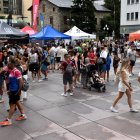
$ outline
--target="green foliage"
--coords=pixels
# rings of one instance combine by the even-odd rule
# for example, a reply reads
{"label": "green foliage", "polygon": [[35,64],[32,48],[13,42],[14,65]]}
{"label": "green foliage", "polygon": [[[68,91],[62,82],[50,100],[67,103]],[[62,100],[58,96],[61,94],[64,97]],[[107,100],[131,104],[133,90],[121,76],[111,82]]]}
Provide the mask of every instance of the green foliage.
{"label": "green foliage", "polygon": [[111,22],[115,24],[113,24],[113,28],[112,32],[114,29],[115,33],[115,36],[118,37],[120,36],[120,0],[105,0],[105,7],[111,10],[112,11],[111,14],[111,19],[109,20],[113,21]]}
{"label": "green foliage", "polygon": [[7,17],[3,16],[0,16],[0,19],[5,19]]}
{"label": "green foliage", "polygon": [[73,5],[71,10],[72,16],[71,18],[74,19],[76,27],[77,25],[78,27],[79,28],[89,33],[91,33],[95,32],[96,29],[95,18],[94,12],[95,10],[93,3],[93,0],[73,0],[73,4],[75,5]]}

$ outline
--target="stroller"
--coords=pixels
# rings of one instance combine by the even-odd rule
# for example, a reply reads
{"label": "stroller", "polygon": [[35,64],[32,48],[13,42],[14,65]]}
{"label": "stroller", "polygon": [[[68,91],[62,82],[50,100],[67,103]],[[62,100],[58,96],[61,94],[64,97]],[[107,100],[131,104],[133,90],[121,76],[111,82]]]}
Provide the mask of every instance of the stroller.
{"label": "stroller", "polygon": [[87,86],[90,91],[91,91],[92,88],[96,89],[97,90],[99,91],[97,92],[105,92],[106,91],[106,87],[105,82],[103,78],[99,78],[101,77],[98,75],[96,68],[95,70],[93,66],[92,66],[90,67],[89,68],[88,77],[88,81]]}

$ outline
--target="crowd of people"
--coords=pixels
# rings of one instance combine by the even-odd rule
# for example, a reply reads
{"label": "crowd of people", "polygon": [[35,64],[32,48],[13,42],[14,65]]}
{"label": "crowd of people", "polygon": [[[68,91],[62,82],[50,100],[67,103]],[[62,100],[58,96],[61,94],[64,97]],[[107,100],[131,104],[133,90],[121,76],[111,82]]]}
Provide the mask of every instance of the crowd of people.
{"label": "crowd of people", "polygon": [[84,89],[88,88],[89,89],[94,88],[100,91],[105,91],[106,89],[105,83],[110,81],[110,71],[111,67],[113,67],[115,75],[119,75],[119,79],[118,88],[119,93],[112,106],[110,109],[113,112],[119,112],[115,108],[115,106],[121,97],[126,93],[128,100],[129,107],[131,112],[139,112],[132,107],[131,94],[132,88],[129,79],[129,77],[134,75],[133,70],[136,60],[136,51],[137,45],[139,45],[137,41],[133,42],[129,42],[121,43],[117,41],[101,42],[90,41],[90,42],[77,41],[68,45],[63,43],[60,44],[50,43],[41,47],[41,45],[37,43],[35,44],[22,45],[10,44],[5,44],[1,47],[0,54],[0,103],[4,103],[3,94],[4,90],[9,98],[9,114],[6,120],[0,123],[3,126],[7,126],[12,124],[12,117],[14,112],[18,108],[21,114],[20,116],[16,118],[17,121],[24,120],[27,118],[22,102],[23,100],[27,99],[28,95],[28,91],[23,90],[24,81],[28,81],[28,73],[31,72],[32,82],[40,82],[48,80],[48,75],[50,71],[54,72],[58,71],[62,71],[63,75],[63,79],[64,91],[61,95],[65,97],[69,95],[72,96],[74,93],[74,88],[81,84]]}

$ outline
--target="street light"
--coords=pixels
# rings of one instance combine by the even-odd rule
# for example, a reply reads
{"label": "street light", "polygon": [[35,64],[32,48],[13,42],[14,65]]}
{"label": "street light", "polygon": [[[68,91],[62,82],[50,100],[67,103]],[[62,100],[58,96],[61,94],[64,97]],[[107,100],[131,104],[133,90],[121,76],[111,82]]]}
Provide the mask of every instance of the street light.
{"label": "street light", "polygon": [[[103,30],[107,32],[106,36],[106,38],[109,30],[109,29],[108,25],[106,24],[103,29]],[[109,41],[109,36],[108,39]]]}

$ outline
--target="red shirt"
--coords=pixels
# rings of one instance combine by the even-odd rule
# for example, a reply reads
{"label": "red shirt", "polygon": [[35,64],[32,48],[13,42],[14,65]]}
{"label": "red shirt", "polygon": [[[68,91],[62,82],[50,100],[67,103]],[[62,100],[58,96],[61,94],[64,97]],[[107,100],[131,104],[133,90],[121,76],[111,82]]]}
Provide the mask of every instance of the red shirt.
{"label": "red shirt", "polygon": [[89,51],[88,56],[90,60],[90,63],[93,64],[94,64],[94,60],[93,60],[95,57],[94,52],[90,52]]}

